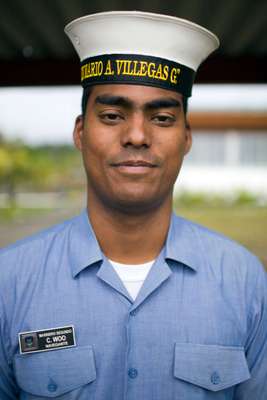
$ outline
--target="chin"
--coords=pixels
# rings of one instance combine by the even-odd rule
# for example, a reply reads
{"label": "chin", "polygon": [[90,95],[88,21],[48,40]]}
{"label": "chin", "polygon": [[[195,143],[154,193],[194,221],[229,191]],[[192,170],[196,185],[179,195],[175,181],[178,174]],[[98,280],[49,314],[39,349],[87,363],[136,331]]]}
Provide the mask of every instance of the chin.
{"label": "chin", "polygon": [[118,196],[117,198],[110,202],[109,207],[113,208],[122,213],[136,215],[145,213],[154,210],[164,203],[163,202],[167,199],[163,196],[161,197],[158,195],[154,197],[151,196],[151,194],[147,196],[138,196],[137,193],[125,196]]}

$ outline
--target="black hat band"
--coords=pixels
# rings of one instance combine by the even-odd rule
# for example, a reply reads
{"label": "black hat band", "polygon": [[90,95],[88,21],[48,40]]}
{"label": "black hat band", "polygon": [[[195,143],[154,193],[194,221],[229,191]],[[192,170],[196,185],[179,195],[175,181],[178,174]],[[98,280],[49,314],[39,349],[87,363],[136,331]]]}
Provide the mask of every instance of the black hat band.
{"label": "black hat band", "polygon": [[149,86],[153,86],[169,90],[173,90],[182,94],[186,97],[190,97],[195,75],[195,71],[184,65],[168,60],[156,57],[143,55],[123,54],[112,54],[108,55],[101,55],[87,58],[81,62],[81,83],[84,88],[92,85],[113,83],[122,84],[137,84]]}

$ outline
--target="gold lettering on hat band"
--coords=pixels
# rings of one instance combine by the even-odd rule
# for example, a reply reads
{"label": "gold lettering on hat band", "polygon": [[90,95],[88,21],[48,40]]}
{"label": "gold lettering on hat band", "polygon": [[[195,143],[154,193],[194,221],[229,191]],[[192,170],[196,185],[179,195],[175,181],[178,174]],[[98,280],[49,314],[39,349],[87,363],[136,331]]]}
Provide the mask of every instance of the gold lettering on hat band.
{"label": "gold lettering on hat band", "polygon": [[103,75],[112,75],[121,76],[119,75],[128,76],[147,76],[150,78],[162,80],[166,81],[168,78],[173,83],[177,83],[177,77],[179,73],[177,68],[172,68],[170,75],[169,72],[169,65],[157,64],[145,61],[131,60],[126,60],[116,59],[116,70],[114,71],[111,66],[111,60],[109,59],[106,64],[104,69],[102,61],[95,62],[91,62],[87,63],[81,67],[81,82],[82,80]]}
{"label": "gold lettering on hat band", "polygon": [[195,73],[194,71],[187,67],[171,61],[149,56],[133,55],[103,55],[89,58],[83,61],[81,65],[81,82],[84,87],[94,84],[105,83],[122,83],[124,82],[157,86],[178,91],[186,96],[190,96]]}

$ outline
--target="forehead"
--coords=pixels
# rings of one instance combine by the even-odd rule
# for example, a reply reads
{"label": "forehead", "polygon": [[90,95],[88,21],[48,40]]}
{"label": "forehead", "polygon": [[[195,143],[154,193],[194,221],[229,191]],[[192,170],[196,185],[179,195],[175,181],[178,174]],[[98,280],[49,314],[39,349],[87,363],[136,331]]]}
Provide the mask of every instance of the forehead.
{"label": "forehead", "polygon": [[133,103],[141,105],[156,99],[172,98],[181,101],[183,97],[180,93],[155,87],[150,86],[127,84],[106,84],[102,85],[95,85],[92,89],[90,97],[90,104],[94,103],[96,98],[100,96],[106,95],[123,97],[127,98],[133,102]]}

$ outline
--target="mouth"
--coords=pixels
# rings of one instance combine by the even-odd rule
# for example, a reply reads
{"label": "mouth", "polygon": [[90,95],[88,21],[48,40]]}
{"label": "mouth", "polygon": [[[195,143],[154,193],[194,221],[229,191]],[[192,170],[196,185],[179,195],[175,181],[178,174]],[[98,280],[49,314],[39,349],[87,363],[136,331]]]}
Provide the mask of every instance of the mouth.
{"label": "mouth", "polygon": [[119,162],[115,163],[112,163],[111,166],[113,167],[119,172],[123,174],[130,175],[143,175],[148,173],[153,169],[157,167],[157,165],[153,163],[149,162],[145,160],[126,160],[124,161]]}
{"label": "mouth", "polygon": [[152,163],[148,162],[144,160],[126,160],[128,161],[124,161],[112,164],[111,165],[115,167],[138,167],[155,168],[156,166],[156,165]]}

